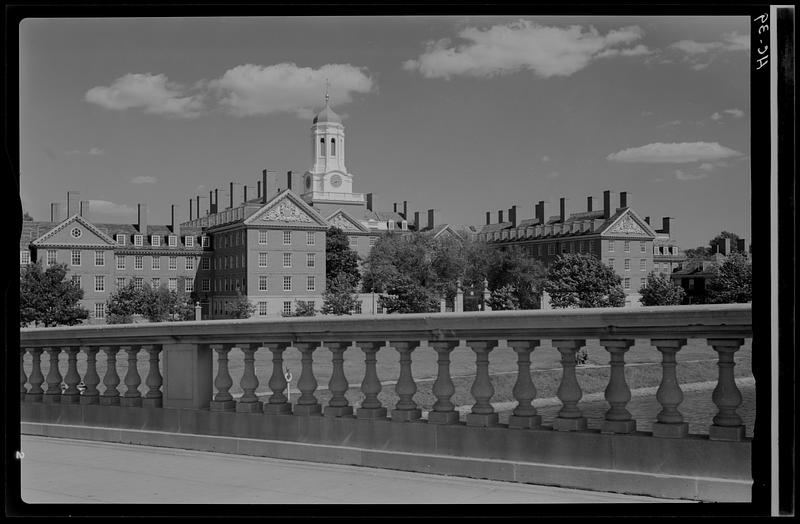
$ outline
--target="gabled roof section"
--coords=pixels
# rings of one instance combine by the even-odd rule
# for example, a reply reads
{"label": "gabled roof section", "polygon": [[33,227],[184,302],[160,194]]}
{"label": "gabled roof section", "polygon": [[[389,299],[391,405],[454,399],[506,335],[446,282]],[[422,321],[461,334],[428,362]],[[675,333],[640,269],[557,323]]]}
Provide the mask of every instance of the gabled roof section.
{"label": "gabled roof section", "polygon": [[462,234],[448,224],[440,224],[431,229],[423,231],[423,233],[427,233],[432,235],[433,239],[444,238],[448,236],[454,237],[460,240],[464,240]]}
{"label": "gabled roof section", "polygon": [[365,227],[362,223],[341,208],[340,208],[325,219],[332,226],[337,227],[346,232],[363,232],[367,233],[370,232],[369,228]]}
{"label": "gabled roof section", "polygon": [[630,208],[621,208],[598,229],[601,236],[615,236],[650,237],[654,238],[656,234],[653,229]]}
{"label": "gabled roof section", "polygon": [[[74,214],[32,242],[33,246],[54,245],[102,245],[115,246],[116,242],[114,240],[78,214]],[[90,232],[93,236],[89,238],[72,239],[68,238],[62,239],[60,234],[72,225],[79,225]]]}
{"label": "gabled roof section", "polygon": [[271,225],[314,226],[329,227],[328,222],[315,210],[289,189],[285,189],[274,197],[260,209],[244,220],[244,225],[254,225],[258,224]]}

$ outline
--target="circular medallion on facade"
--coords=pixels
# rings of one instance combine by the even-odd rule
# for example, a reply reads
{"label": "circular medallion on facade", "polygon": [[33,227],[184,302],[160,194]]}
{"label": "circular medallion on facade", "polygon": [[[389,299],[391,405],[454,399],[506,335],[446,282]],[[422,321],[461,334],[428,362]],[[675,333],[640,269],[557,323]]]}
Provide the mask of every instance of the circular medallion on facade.
{"label": "circular medallion on facade", "polygon": [[342,180],[340,176],[335,174],[331,178],[331,185],[334,187],[338,187],[342,184]]}
{"label": "circular medallion on facade", "polygon": [[71,236],[75,238],[80,238],[82,235],[82,230],[79,228],[76,227],[71,230]]}

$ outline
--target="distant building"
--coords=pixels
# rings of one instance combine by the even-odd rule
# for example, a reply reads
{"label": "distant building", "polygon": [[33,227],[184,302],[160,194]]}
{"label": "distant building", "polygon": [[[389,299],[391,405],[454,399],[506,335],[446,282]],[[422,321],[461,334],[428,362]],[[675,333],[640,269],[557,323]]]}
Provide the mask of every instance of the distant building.
{"label": "distant building", "polygon": [[[684,304],[701,304],[706,303],[707,297],[706,285],[707,281],[715,276],[717,269],[727,258],[733,252],[731,239],[725,237],[720,243],[712,245],[713,253],[708,257],[688,260],[670,274],[670,278],[684,289],[685,295]],[[736,250],[749,260],[749,256],[746,239],[738,239]]]}

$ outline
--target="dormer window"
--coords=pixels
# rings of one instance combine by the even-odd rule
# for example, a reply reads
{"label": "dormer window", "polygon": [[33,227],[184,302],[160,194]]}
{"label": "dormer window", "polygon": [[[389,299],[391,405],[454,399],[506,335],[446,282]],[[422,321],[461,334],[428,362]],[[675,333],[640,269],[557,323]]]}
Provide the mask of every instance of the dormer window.
{"label": "dormer window", "polygon": [[143,235],[137,234],[138,235],[134,235],[134,245],[137,246],[142,246],[143,244]]}
{"label": "dormer window", "polygon": [[176,247],[177,245],[177,236],[173,235],[170,235],[169,238],[169,247]]}
{"label": "dormer window", "polygon": [[116,241],[118,245],[124,245],[126,244],[125,239],[125,235],[123,234],[117,234],[116,237]]}
{"label": "dormer window", "polygon": [[210,246],[209,236],[202,236],[201,239],[201,247],[203,247],[205,248]]}
{"label": "dormer window", "polygon": [[393,221],[389,221],[388,224],[388,229],[390,230],[394,230],[395,226],[395,222]]}
{"label": "dormer window", "polygon": [[185,243],[186,247],[194,247],[194,237],[192,236],[186,236],[185,239]]}
{"label": "dormer window", "polygon": [[152,235],[151,240],[151,245],[155,247],[159,247],[161,244],[161,236],[159,235]]}
{"label": "dormer window", "polygon": [[406,230],[408,229],[407,225],[407,221],[405,220],[404,219],[401,223],[401,228],[402,230]]}

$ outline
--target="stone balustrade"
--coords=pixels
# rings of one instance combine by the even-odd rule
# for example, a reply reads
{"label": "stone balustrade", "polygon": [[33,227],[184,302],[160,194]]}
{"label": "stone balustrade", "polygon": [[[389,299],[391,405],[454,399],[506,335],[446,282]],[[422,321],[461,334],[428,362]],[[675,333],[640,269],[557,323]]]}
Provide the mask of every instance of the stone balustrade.
{"label": "stone balustrade", "polygon": [[[398,452],[433,449],[400,440],[412,423],[421,432],[437,431],[436,453],[442,453],[442,438],[464,439],[479,457],[533,461],[541,451],[493,450],[488,448],[502,441],[513,447],[531,438],[570,442],[580,437],[583,446],[595,439],[600,450],[607,438],[636,437],[634,449],[656,450],[651,471],[646,465],[638,474],[664,474],[663,457],[685,447],[723,463],[726,452],[749,455],[749,440],[737,408],[743,400],[733,375],[734,354],[752,334],[750,305],[626,308],[526,311],[241,320],[21,329],[20,393],[23,421],[68,423],[73,416],[85,423],[90,411],[95,425],[112,427],[123,420],[112,410],[134,409],[161,413],[158,423],[188,411],[220,418],[213,424],[240,424],[235,417],[260,417],[240,420],[277,430],[253,430],[244,437],[259,438],[258,431],[269,433],[264,438],[312,442],[323,437],[304,434],[301,423],[288,438],[282,431],[295,419],[320,417],[336,428],[358,433],[363,447],[385,449],[389,440]],[[705,339],[718,356],[718,384],[710,395],[718,413],[709,422],[708,436],[690,435],[680,409],[683,398],[676,355],[692,337]],[[626,407],[632,398],[625,374],[625,355],[636,339],[648,339],[661,356],[662,377],[656,396],[660,410],[651,414],[652,432],[637,431],[637,422]],[[599,431],[589,429],[581,404],[583,394],[576,375],[576,355],[589,339],[598,339],[609,355],[610,372],[605,394],[607,405]],[[536,375],[531,373],[531,355],[545,338],[560,353],[562,372],[557,396],[562,405],[552,425],[545,425],[532,402],[537,398]],[[506,346],[517,354],[517,376],[512,393],[516,403],[506,425],[501,423],[491,401],[495,392],[488,369],[494,348]],[[474,373],[469,391],[475,403],[463,419],[452,400],[455,393],[450,356],[455,347],[469,347],[474,354]],[[425,419],[413,398],[418,389],[411,370],[417,348],[430,347],[438,354],[432,393],[436,399]],[[343,357],[346,348],[357,349],[364,366],[360,405],[352,406],[345,395],[349,388]],[[301,371],[296,383],[300,395],[289,402],[283,370],[283,353],[293,347],[301,353]],[[324,407],[316,394],[315,360],[323,351],[331,355],[330,399]],[[255,354],[271,352],[270,395],[262,402],[255,393],[259,385]],[[244,366],[239,385],[243,393],[237,399],[229,392],[234,383],[228,368],[229,357],[234,347],[242,351]],[[399,376],[379,378],[376,365],[377,352],[389,352],[399,363]],[[398,400],[393,406],[381,402],[382,381],[393,380]],[[117,357],[121,348],[129,365],[122,381],[117,372]],[[149,367],[147,377],[140,376],[136,358],[144,350]],[[101,384],[96,365],[98,352],[105,354],[107,365]],[[57,361],[62,350],[68,355],[68,371],[62,378]],[[79,352],[86,353],[86,371],[81,378],[75,361]],[[749,468],[733,475],[738,483],[749,479]],[[42,373],[41,359],[46,354],[50,364],[46,378]],[[466,444],[455,442],[453,455],[461,454]],[[21,359],[28,355],[31,372],[27,375]],[[228,434],[208,427],[197,432]],[[147,390],[143,396],[139,390],[143,378]],[[76,387],[81,381],[86,387],[81,394]],[[726,448],[724,442],[746,447]],[[464,428],[458,434],[446,427]],[[583,466],[596,467],[591,459]]]}

